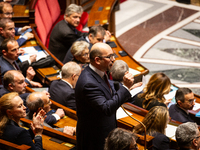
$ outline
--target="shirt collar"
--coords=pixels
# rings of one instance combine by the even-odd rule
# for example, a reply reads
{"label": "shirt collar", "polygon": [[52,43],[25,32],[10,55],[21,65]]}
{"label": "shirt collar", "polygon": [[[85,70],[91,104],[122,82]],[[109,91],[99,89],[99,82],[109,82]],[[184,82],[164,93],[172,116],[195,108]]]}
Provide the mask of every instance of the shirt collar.
{"label": "shirt collar", "polygon": [[102,78],[104,76],[104,72],[98,69],[94,66],[91,64],[89,64],[89,67],[94,71]]}
{"label": "shirt collar", "polygon": [[88,43],[90,43],[90,41],[87,35],[85,38]]}
{"label": "shirt collar", "polygon": [[61,80],[66,83],[73,89],[73,86],[68,82],[62,79]]}
{"label": "shirt collar", "polygon": [[13,63],[15,60],[14,61],[5,57],[4,55],[3,58],[9,62],[10,64],[14,64]]}

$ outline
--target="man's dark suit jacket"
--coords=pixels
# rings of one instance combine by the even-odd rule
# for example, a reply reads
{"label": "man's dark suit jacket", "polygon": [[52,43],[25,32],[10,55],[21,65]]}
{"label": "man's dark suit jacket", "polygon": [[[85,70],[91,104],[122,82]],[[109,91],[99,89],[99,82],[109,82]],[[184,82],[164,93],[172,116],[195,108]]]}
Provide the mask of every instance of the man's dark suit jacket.
{"label": "man's dark suit jacket", "polygon": [[[9,121],[4,130],[3,134],[0,138],[11,142],[19,145],[25,144],[26,145],[31,146],[31,150],[43,150],[42,141],[42,137],[38,136],[36,137],[34,138],[34,134],[33,133],[31,129],[27,130],[21,127],[19,127],[19,125],[15,122],[13,120],[9,120]],[[35,145],[32,140],[33,140],[33,137],[35,142]]]}
{"label": "man's dark suit jacket", "polygon": [[[70,48],[66,54],[64,60],[63,59],[63,64],[64,64],[68,62],[73,60],[73,56],[71,52],[71,46]],[[77,41],[84,41],[88,43],[88,41],[87,41],[85,36],[83,36],[76,40]],[[89,44],[89,48],[87,49],[91,50],[91,47],[94,45],[90,43]]]}
{"label": "man's dark suit jacket", "polygon": [[153,134],[154,139],[153,139],[152,143],[153,141],[152,146],[153,144],[153,150],[168,150],[170,147],[170,142],[169,138],[165,135],[161,133],[157,132]]}
{"label": "man's dark suit jacket", "polygon": [[[4,56],[1,56],[0,59],[1,73],[1,77],[3,82],[3,77],[6,72],[10,70],[16,70],[7,60],[2,57]],[[16,61],[16,63],[22,72],[23,75],[26,76],[26,70],[28,69],[29,65],[28,61],[25,61],[21,63],[20,61]]]}
{"label": "man's dark suit jacket", "polygon": [[52,100],[53,100],[65,106],[74,110],[76,110],[75,94],[75,90],[70,87],[68,83],[67,83],[62,80],[56,80],[51,83],[49,92]]}
{"label": "man's dark suit jacket", "polygon": [[67,52],[73,43],[74,42],[83,35],[83,33],[77,30],[68,24],[65,20],[62,20],[56,24],[52,31],[50,36],[49,47],[50,52],[55,56],[62,62]]}
{"label": "man's dark suit jacket", "polygon": [[172,119],[183,123],[188,122],[194,122],[191,118],[189,114],[188,114],[176,104],[174,104],[170,106],[169,110],[169,114],[171,118]]}
{"label": "man's dark suit jacket", "polygon": [[105,139],[108,136],[109,132],[116,128],[116,111],[127,99],[131,97],[130,92],[124,87],[122,85],[116,93],[114,89],[112,89],[112,95],[108,86],[104,80],[95,72],[88,66],[82,72],[77,82],[75,89],[75,94],[78,120],[77,125],[77,149],[79,150],[83,149],[92,150],[103,150]]}

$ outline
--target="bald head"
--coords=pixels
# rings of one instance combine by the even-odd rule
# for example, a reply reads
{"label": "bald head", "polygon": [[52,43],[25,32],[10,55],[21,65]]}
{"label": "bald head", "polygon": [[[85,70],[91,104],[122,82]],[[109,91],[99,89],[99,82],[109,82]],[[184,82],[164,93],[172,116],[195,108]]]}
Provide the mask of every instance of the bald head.
{"label": "bald head", "polygon": [[108,44],[102,43],[97,43],[93,45],[90,52],[90,61],[93,66],[94,66],[98,69],[102,71],[109,71],[112,66],[113,62],[115,61],[114,54],[111,48]]}
{"label": "bald head", "polygon": [[13,9],[10,3],[5,2],[1,2],[0,5],[0,18],[7,18],[12,19],[13,13]]}
{"label": "bald head", "polygon": [[34,92],[32,93],[28,96],[26,100],[26,104],[30,111],[34,113],[35,112],[37,113],[40,109],[44,109],[44,110],[46,113],[50,111],[50,107],[51,101],[49,99],[48,95],[44,92]]}

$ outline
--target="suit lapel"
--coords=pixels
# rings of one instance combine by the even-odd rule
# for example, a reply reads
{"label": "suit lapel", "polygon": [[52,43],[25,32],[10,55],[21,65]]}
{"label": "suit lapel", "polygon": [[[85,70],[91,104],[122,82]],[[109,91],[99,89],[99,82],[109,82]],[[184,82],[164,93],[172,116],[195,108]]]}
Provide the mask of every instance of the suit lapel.
{"label": "suit lapel", "polygon": [[[105,82],[96,72],[92,70],[88,65],[87,69],[91,74],[97,80],[98,83],[101,84],[104,87],[104,89],[106,89],[107,92],[112,96],[112,93],[111,93],[110,89],[106,83]],[[105,91],[105,90],[104,91]]]}

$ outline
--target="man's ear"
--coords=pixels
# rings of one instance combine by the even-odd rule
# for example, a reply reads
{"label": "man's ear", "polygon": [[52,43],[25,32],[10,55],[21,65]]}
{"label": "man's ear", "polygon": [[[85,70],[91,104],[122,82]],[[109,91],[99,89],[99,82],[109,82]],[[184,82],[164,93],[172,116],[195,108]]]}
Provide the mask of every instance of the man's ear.
{"label": "man's ear", "polygon": [[197,147],[198,146],[197,139],[193,139],[192,142],[195,147]]}
{"label": "man's ear", "polygon": [[183,103],[179,100],[178,99],[177,103],[180,107],[182,104]]}
{"label": "man's ear", "polygon": [[72,80],[74,80],[76,76],[76,74],[73,74],[72,76]]}
{"label": "man's ear", "polygon": [[5,57],[7,55],[6,50],[2,50],[2,53]]}
{"label": "man's ear", "polygon": [[12,91],[13,91],[14,87],[15,86],[11,83],[9,83],[8,86],[9,90]]}
{"label": "man's ear", "polygon": [[94,60],[96,64],[100,65],[100,60],[102,60],[98,57],[95,57]]}
{"label": "man's ear", "polygon": [[4,28],[0,27],[0,33],[2,33],[3,29]]}

